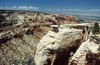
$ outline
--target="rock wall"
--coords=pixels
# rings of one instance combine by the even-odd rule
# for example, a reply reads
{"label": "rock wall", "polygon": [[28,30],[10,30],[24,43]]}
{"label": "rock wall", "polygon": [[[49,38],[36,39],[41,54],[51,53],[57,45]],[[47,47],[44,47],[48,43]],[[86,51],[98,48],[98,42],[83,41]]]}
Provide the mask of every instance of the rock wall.
{"label": "rock wall", "polygon": [[99,41],[100,43],[100,37],[96,36],[92,36],[91,38],[84,42],[82,44],[76,52],[72,57],[69,63],[69,65],[100,65],[100,46]]}
{"label": "rock wall", "polygon": [[42,38],[37,46],[35,57],[35,64],[38,65],[67,65],[68,63],[68,62],[70,55],[71,52],[75,52],[77,50],[74,48],[79,48],[77,47],[79,43],[80,45],[82,40],[81,32],[82,34],[82,30],[78,29],[80,30],[76,29],[68,29],[64,28],[66,29],[59,29],[59,32],[58,33],[51,31],[50,31]]}

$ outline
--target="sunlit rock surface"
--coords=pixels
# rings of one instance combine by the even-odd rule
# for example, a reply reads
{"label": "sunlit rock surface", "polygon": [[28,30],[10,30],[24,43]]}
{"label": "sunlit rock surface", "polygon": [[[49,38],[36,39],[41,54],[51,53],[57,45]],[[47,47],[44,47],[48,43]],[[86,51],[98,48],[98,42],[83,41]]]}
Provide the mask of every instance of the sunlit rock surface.
{"label": "sunlit rock surface", "polygon": [[38,65],[67,65],[69,56],[71,55],[68,55],[72,52],[73,52],[76,50],[72,51],[72,50],[76,45],[76,49],[78,45],[81,44],[82,38],[81,33],[82,35],[82,30],[78,29],[69,29],[63,28],[65,29],[59,29],[59,32],[55,33],[57,32],[50,31],[41,39],[39,44],[37,46],[35,58],[35,64]]}

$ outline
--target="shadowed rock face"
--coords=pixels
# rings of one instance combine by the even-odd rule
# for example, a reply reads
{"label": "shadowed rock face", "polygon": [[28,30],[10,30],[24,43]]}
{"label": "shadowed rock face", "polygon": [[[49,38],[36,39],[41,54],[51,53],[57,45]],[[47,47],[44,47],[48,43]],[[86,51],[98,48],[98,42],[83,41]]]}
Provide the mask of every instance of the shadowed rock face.
{"label": "shadowed rock face", "polygon": [[[75,52],[77,48],[77,44],[81,44],[82,39],[81,34],[82,30],[72,29],[60,29],[58,33],[53,32],[51,31],[46,34],[40,41],[40,42],[37,46],[35,58],[35,64],[38,65],[67,65],[68,63],[68,62],[70,55],[71,52]],[[81,42],[78,42],[79,41]]]}
{"label": "shadowed rock face", "polygon": [[[56,22],[55,21],[58,16],[57,22],[59,20],[60,24],[68,23],[73,22],[78,23],[77,20],[78,22],[77,18],[73,17],[76,19],[70,20],[68,19],[72,17],[67,18],[66,16],[56,14],[44,13],[36,12],[32,12],[16,11],[7,11],[3,10],[2,12],[0,9],[0,65],[34,65],[34,57],[37,45],[42,37],[50,30],[51,30],[50,25],[54,23],[52,22]],[[49,63],[49,60],[48,61]]]}
{"label": "shadowed rock face", "polygon": [[96,36],[91,36],[91,38],[84,42],[82,44],[76,52],[71,59],[71,64],[68,65],[76,65],[74,64],[79,65],[79,64],[84,65],[100,65],[100,37]]}

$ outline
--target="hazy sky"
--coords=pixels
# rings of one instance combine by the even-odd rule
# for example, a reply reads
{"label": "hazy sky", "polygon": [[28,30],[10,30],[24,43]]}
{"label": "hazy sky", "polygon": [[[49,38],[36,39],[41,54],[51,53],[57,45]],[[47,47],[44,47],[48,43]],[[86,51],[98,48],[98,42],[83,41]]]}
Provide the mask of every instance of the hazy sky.
{"label": "hazy sky", "polygon": [[86,13],[91,14],[95,15],[95,14],[99,15],[100,13],[100,0],[0,0],[0,9],[11,9],[26,10],[34,10],[38,11],[51,12],[65,13],[69,14],[67,13],[78,14],[88,14]]}

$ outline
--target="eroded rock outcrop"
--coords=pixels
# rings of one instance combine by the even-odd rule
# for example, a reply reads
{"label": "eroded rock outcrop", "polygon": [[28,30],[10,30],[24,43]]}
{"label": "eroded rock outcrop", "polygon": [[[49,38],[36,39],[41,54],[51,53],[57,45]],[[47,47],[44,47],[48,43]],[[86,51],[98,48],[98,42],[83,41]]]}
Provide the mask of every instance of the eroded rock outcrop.
{"label": "eroded rock outcrop", "polygon": [[82,35],[81,37],[82,31],[83,30],[78,29],[80,30],[76,29],[68,29],[64,28],[66,29],[60,29],[58,33],[52,32],[54,31],[49,31],[40,41],[40,42],[37,46],[36,54],[35,57],[35,61],[36,65],[67,65],[70,55],[71,52],[75,52],[78,47],[77,47],[80,43],[81,45],[82,39]]}
{"label": "eroded rock outcrop", "polygon": [[82,44],[76,52],[72,57],[69,63],[69,65],[100,65],[100,37],[96,36],[91,36],[91,38],[84,42]]}
{"label": "eroded rock outcrop", "polygon": [[15,26],[22,24],[24,22],[29,22],[27,23],[32,22],[34,24],[38,23],[36,24],[40,25],[38,24],[45,25],[50,25],[54,23],[55,21],[59,22],[59,24],[74,23],[79,23],[78,18],[77,18],[73,16],[68,16],[57,14],[46,13],[38,12],[31,12],[17,11],[8,11],[4,10],[4,11],[1,10],[2,13],[0,13],[0,17],[2,17],[0,19],[3,23],[2,24],[0,23],[2,27],[7,26],[17,25]]}

